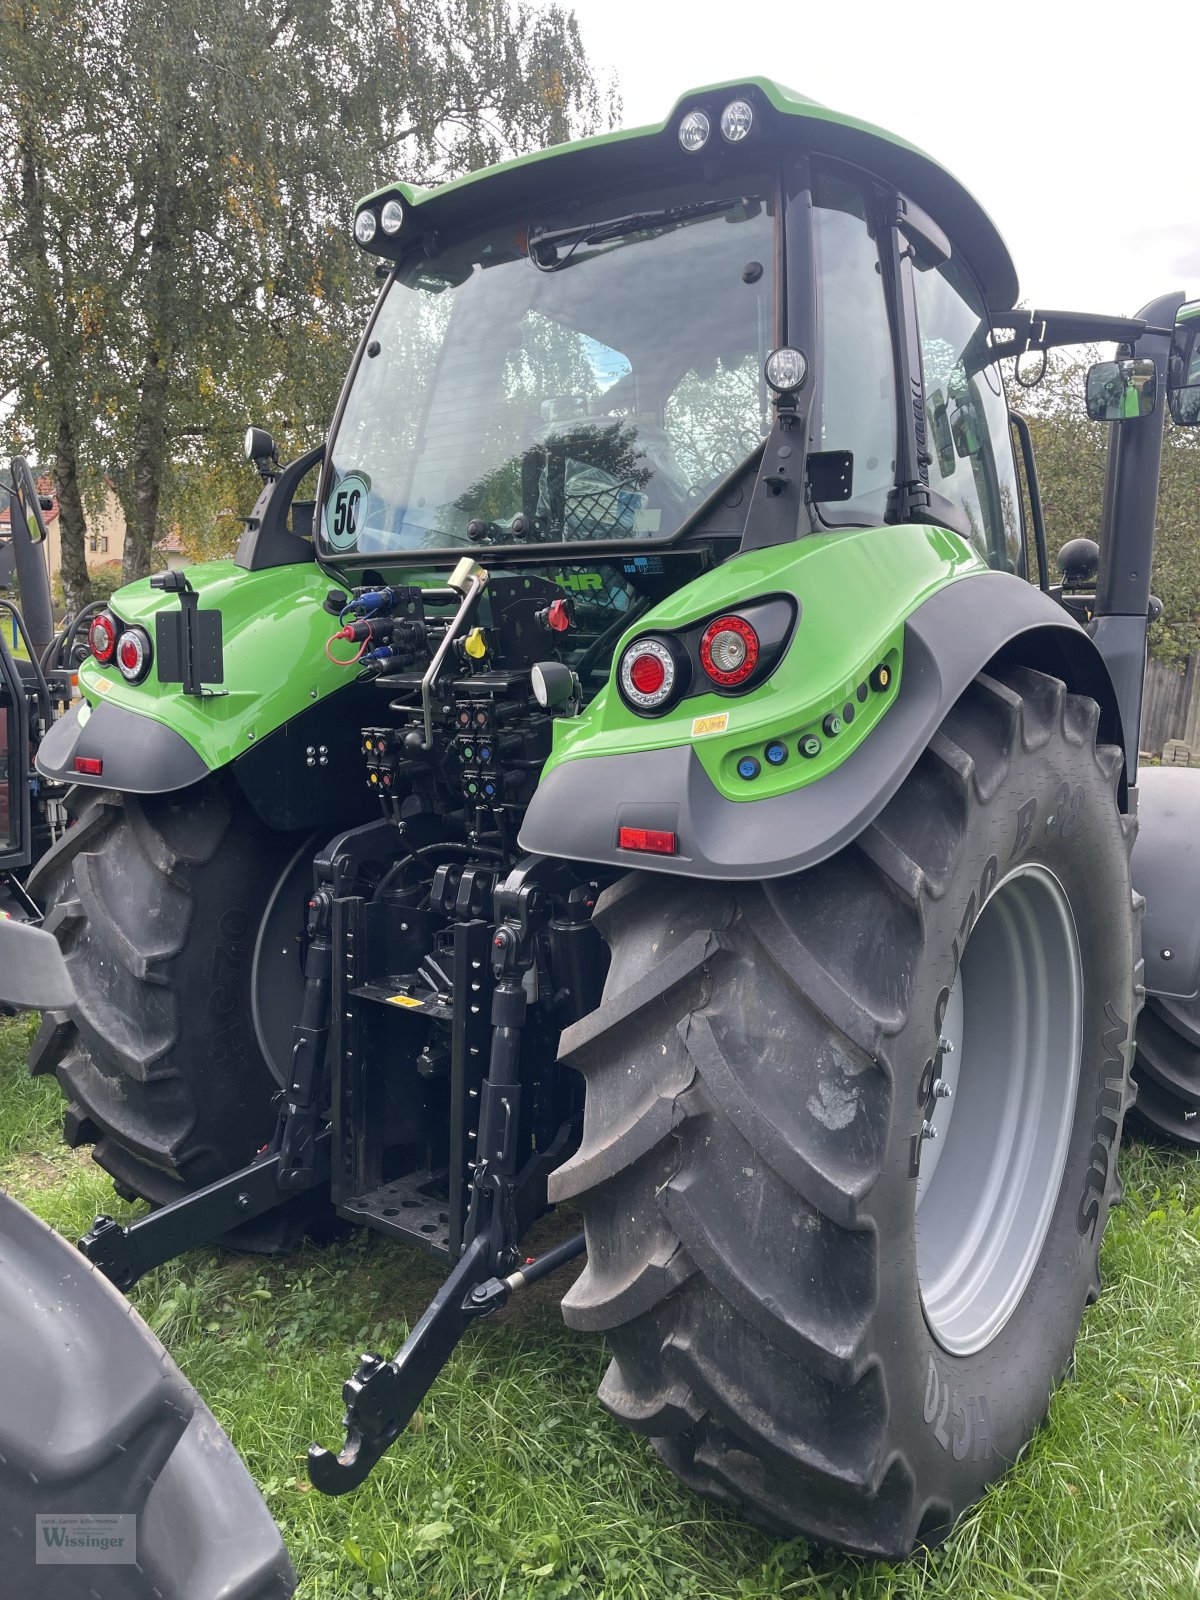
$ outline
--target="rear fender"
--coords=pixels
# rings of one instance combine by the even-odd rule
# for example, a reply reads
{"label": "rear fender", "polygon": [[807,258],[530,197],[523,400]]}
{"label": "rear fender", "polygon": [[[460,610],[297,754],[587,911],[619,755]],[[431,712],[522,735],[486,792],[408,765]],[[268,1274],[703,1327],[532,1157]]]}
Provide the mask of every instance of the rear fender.
{"label": "rear fender", "polygon": [[1200,997],[1200,916],[1196,910],[1200,894],[1200,769],[1142,767],[1137,788],[1138,832],[1132,858],[1134,886],[1146,899],[1143,935],[1146,994],[1188,1002]]}
{"label": "rear fender", "polygon": [[[78,672],[83,699],[42,740],[35,765],[44,777],[140,795],[180,790],[229,767],[265,822],[274,827],[312,827],[346,815],[347,761],[357,770],[360,689],[352,672],[329,661],[324,645],[339,624],[323,606],[331,581],[315,564],[290,563],[251,571],[226,560],[189,567],[186,574],[197,592],[199,609],[221,613],[223,675],[200,695],[184,695],[181,683],[162,683],[155,660],[145,681],[133,685],[89,656]],[[142,626],[154,642],[158,614],[178,610],[179,600],[142,580],[115,593],[110,608],[123,624]]]}
{"label": "rear fender", "polygon": [[[1086,632],[1049,597],[1013,575],[989,571],[980,564],[947,569],[942,582],[898,620],[901,666],[895,698],[841,761],[814,777],[793,748],[763,798],[732,798],[714,782],[711,762],[698,737],[643,750],[614,751],[611,741],[596,740],[606,754],[591,754],[587,729],[582,725],[558,762],[553,757],[526,815],[519,841],[525,850],[591,862],[711,879],[775,878],[809,868],[836,853],[871,824],[903,782],[948,712],[976,675],[990,666],[1019,663],[1054,674],[1101,704],[1101,738],[1122,746],[1119,710],[1105,663]],[[676,854],[646,854],[619,848],[622,826],[675,834]],[[807,695],[825,671],[825,662],[816,653],[804,661]],[[873,626],[848,604],[844,615],[847,629]],[[845,682],[831,673],[825,695],[839,704]],[[780,732],[794,720],[783,705],[778,711]],[[818,586],[810,588],[809,618],[820,602]],[[804,652],[803,619],[791,650]],[[651,631],[656,617],[651,612],[636,631]],[[879,534],[902,538],[906,530],[892,527]],[[807,584],[794,591],[804,606]]]}

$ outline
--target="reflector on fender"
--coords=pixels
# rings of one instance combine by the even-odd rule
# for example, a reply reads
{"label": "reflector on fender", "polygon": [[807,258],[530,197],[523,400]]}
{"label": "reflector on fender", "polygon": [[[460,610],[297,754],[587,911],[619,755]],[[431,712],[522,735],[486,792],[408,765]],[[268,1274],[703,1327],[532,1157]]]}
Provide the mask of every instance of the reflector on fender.
{"label": "reflector on fender", "polygon": [[676,853],[677,845],[677,837],[675,832],[624,827],[619,828],[618,844],[621,849],[672,855]]}
{"label": "reflector on fender", "polygon": [[102,758],[93,758],[81,756],[75,756],[73,764],[74,770],[82,774],[96,776],[102,775],[103,769],[103,763]]}

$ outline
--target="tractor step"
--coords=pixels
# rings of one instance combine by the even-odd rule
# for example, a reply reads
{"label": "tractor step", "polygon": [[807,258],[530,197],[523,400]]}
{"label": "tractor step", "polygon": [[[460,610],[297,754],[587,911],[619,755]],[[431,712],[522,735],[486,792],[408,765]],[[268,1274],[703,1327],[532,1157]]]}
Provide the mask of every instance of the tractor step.
{"label": "tractor step", "polygon": [[339,1215],[346,1220],[368,1226],[415,1245],[440,1260],[450,1260],[450,1213],[448,1201],[448,1175],[445,1170],[435,1173],[426,1169],[392,1181],[364,1194],[351,1198],[337,1207]]}

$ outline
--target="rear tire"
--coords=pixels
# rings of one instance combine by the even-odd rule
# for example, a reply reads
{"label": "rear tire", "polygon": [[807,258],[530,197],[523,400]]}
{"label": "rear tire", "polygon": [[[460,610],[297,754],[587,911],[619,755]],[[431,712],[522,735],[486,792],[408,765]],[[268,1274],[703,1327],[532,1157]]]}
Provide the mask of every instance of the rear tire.
{"label": "rear tire", "polygon": [[[0,1558],[5,1594],[71,1600],[119,1596],[127,1600],[209,1600],[217,1594],[247,1600],[286,1600],[297,1581],[280,1536],[256,1486],[217,1422],[133,1307],[78,1252],[12,1199],[0,1193],[0,1361],[4,1401],[0,1409]],[[37,1562],[38,1515],[130,1516],[137,1561],[104,1566],[82,1560],[50,1568]]]}
{"label": "rear tire", "polygon": [[67,1101],[63,1136],[71,1147],[91,1142],[95,1160],[111,1174],[120,1193],[162,1204],[250,1162],[273,1132],[272,1098],[278,1086],[256,1035],[252,1013],[251,977],[256,936],[270,897],[296,846],[296,838],[262,826],[230,777],[218,776],[174,794],[143,796],[79,789],[73,792],[74,824],[39,864],[28,885],[63,950],[78,998],[71,1010],[46,1013],[29,1058],[32,1073],[55,1073]]}
{"label": "rear tire", "polygon": [[1138,1090],[1135,1116],[1142,1129],[1153,1138],[1195,1152],[1200,1150],[1200,999],[1188,1002],[1151,998],[1138,1022],[1134,1074]]}
{"label": "rear tire", "polygon": [[[1098,1250],[1109,1207],[1119,1195],[1116,1154],[1126,1103],[1136,972],[1136,916],[1128,866],[1133,827],[1116,803],[1120,751],[1097,745],[1095,703],[1066,693],[1061,682],[1017,668],[978,679],[954,708],[893,801],[852,847],[795,878],[737,886],[634,873],[607,892],[596,912],[613,954],[602,1006],[563,1035],[562,1055],[583,1072],[587,1087],[582,1147],[551,1179],[550,1198],[581,1200],[588,1240],[588,1267],[562,1303],[568,1324],[605,1332],[615,1356],[599,1393],[613,1415],[645,1434],[686,1484],[770,1526],[822,1543],[893,1559],[939,1537],[1015,1457],[1044,1416],[1053,1386],[1067,1370],[1085,1304],[1099,1292]],[[1074,1046],[1012,1051],[1022,1110],[981,1129],[979,1086],[998,1074],[970,1078],[972,1015],[1003,1025],[995,1007],[981,1006],[1006,917],[1020,933],[1020,898],[1037,882],[1068,907],[1061,947],[1072,955],[1076,1000],[1038,990],[1037,962],[1021,966],[1019,935],[1008,940],[1028,999],[1010,1010],[1057,1029],[1072,1004]],[[953,1282],[917,1248],[923,1122],[937,1114],[932,1086],[960,955],[967,1034],[952,1126],[924,1206],[960,1198],[964,1218],[1000,1219],[1008,1192],[1031,1195],[1040,1219],[1022,1242],[1019,1209],[1010,1257],[974,1253],[954,1234],[952,1205],[922,1213],[976,1283],[955,1319]],[[1047,1166],[1029,1129],[1058,1117],[1057,1166]],[[956,1137],[992,1213],[951,1159]]]}

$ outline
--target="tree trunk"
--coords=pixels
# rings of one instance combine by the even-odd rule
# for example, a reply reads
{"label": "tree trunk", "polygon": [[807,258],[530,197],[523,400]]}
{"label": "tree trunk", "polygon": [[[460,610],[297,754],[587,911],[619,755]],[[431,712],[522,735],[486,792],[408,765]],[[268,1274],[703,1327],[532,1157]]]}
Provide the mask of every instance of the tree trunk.
{"label": "tree trunk", "polygon": [[66,404],[60,404],[56,441],[55,475],[59,509],[60,555],[63,591],[67,609],[75,612],[92,599],[92,590],[86,559],[86,521],[78,483],[76,440],[71,416]]}
{"label": "tree trunk", "polygon": [[154,563],[154,546],[158,533],[158,518],[166,453],[166,411],[170,364],[175,352],[172,345],[161,346],[154,341],[147,350],[132,444],[129,494],[126,499],[127,521],[123,563],[123,579],[127,583],[150,574]]}
{"label": "tree trunk", "polygon": [[146,341],[136,415],[131,436],[126,536],[124,545],[123,578],[126,583],[149,575],[155,562],[154,545],[159,533],[159,513],[168,442],[168,407],[172,368],[177,354],[179,311],[175,273],[174,241],[179,218],[180,194],[175,173],[165,172],[154,209],[155,222],[142,301],[147,311]]}

